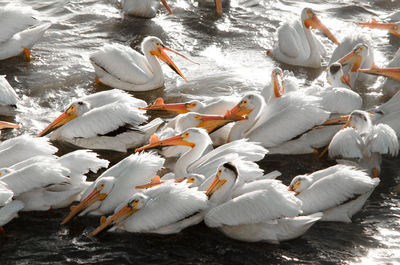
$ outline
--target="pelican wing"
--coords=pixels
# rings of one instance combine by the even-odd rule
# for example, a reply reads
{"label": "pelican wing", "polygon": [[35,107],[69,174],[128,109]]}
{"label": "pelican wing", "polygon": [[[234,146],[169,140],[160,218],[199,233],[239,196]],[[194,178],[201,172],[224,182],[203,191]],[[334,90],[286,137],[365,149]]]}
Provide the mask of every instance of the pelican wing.
{"label": "pelican wing", "polygon": [[[143,107],[148,106],[146,102],[140,99],[138,99],[134,97],[130,94],[121,90],[117,89],[113,89],[111,90],[103,91],[91,94],[81,98],[81,100],[88,102],[92,108],[96,108],[105,105],[118,102],[125,102],[137,107]],[[145,111],[142,112],[145,113]]]}
{"label": "pelican wing", "polygon": [[58,129],[53,137],[60,135],[63,137],[71,139],[78,137],[86,138],[99,136],[100,135],[105,135],[116,130],[120,127],[127,125],[137,126],[147,120],[147,117],[139,110],[134,106],[126,103],[114,104],[108,104],[91,110],[72,120]]}
{"label": "pelican wing", "polygon": [[294,217],[301,214],[301,201],[296,198],[292,193],[288,191],[286,186],[275,180],[259,180],[248,184],[241,190],[245,193],[210,210],[205,217],[205,223],[211,227],[217,227],[225,225],[233,225],[252,224],[264,222],[284,217]]}
{"label": "pelican wing", "polygon": [[25,167],[19,170],[10,173],[0,178],[0,181],[4,182],[10,190],[12,190],[16,196],[24,192],[31,190],[35,188],[44,187],[53,184],[68,182],[70,180],[65,176],[69,174],[69,170],[63,167],[58,163],[52,163],[40,162]]}
{"label": "pelican wing", "polygon": [[359,134],[355,129],[351,128],[345,128],[336,133],[329,145],[329,156],[333,158],[339,156],[347,158],[362,158],[363,140]]}
{"label": "pelican wing", "polygon": [[146,58],[141,54],[134,50],[129,47],[119,44],[107,44],[99,51],[91,55],[90,60],[95,64],[101,67],[107,72],[113,76],[123,81],[138,85],[145,84],[152,78],[153,74],[151,71]]}
{"label": "pelican wing", "polygon": [[172,183],[167,183],[143,192],[143,193],[151,198],[143,208],[127,219],[124,225],[125,229],[131,232],[141,232],[153,230],[182,220],[194,214],[205,210],[208,206],[208,201],[207,197],[203,192],[199,192],[196,188],[189,188],[185,185],[176,185]]}
{"label": "pelican wing", "polygon": [[285,55],[289,57],[296,58],[300,55],[300,51],[298,46],[301,45],[302,41],[301,37],[297,31],[294,27],[294,25],[291,25],[287,23],[283,24],[278,30],[278,42],[279,50]]}
{"label": "pelican wing", "polygon": [[9,105],[16,105],[19,101],[20,99],[14,90],[10,85],[6,79],[5,80],[5,75],[0,75],[0,104]]}
{"label": "pelican wing", "polygon": [[371,179],[366,172],[344,165],[340,165],[333,173],[316,181],[306,190],[297,195],[297,198],[301,200],[303,204],[302,209],[304,215],[327,210],[333,207],[338,206],[345,202],[365,193],[376,187],[379,182],[379,178]]}
{"label": "pelican wing", "polygon": [[0,226],[2,226],[6,224],[12,220],[14,218],[18,216],[17,214],[22,208],[23,210],[24,204],[20,201],[15,200],[13,201],[12,201],[0,209]]}
{"label": "pelican wing", "polygon": [[47,156],[55,153],[59,150],[51,144],[48,138],[40,138],[27,135],[24,135],[9,139],[0,143],[0,168],[5,167],[9,167],[17,163],[37,155],[42,155]]}
{"label": "pelican wing", "polygon": [[368,144],[369,150],[372,153],[377,152],[383,154],[389,153],[393,156],[397,156],[399,149],[399,145],[397,136],[394,130],[389,126],[385,124],[379,124],[374,126],[373,126],[371,134],[369,134],[366,140]]}
{"label": "pelican wing", "polygon": [[13,196],[14,196],[14,193],[8,188],[6,184],[0,181],[0,207],[5,205],[11,201]]}

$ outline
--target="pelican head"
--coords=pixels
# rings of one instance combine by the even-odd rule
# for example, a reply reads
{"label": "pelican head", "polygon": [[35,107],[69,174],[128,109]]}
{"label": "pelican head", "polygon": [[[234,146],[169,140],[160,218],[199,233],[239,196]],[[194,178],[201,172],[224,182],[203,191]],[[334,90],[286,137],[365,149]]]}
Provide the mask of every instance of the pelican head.
{"label": "pelican head", "polygon": [[51,123],[41,132],[38,134],[38,138],[46,135],[60,127],[64,125],[70,121],[80,116],[90,110],[91,105],[87,102],[83,101],[80,101],[82,100],[71,103],[67,109]]}
{"label": "pelican head", "polygon": [[111,191],[113,187],[115,179],[114,177],[102,177],[95,182],[92,188],[91,192],[86,196],[79,204],[75,206],[71,206],[71,211],[69,215],[60,223],[65,224],[81,211],[87,209],[93,210],[100,207],[102,201],[107,198],[108,195]]}
{"label": "pelican head", "polygon": [[204,129],[200,128],[189,128],[182,133],[176,136],[161,140],[155,139],[157,138],[150,139],[150,144],[139,148],[135,149],[135,152],[141,151],[147,149],[158,147],[167,146],[178,146],[176,145],[188,146],[194,148],[197,144],[208,145],[212,143],[210,138],[208,134]]}
{"label": "pelican head", "polygon": [[144,39],[142,43],[142,50],[144,54],[148,54],[149,53],[152,55],[157,57],[165,63],[174,71],[179,75],[186,81],[188,80],[184,77],[184,76],[179,69],[165,52],[164,50],[167,50],[176,54],[192,62],[197,64],[198,63],[194,62],[185,56],[171,49],[164,45],[162,41],[158,38],[153,36],[149,36]]}
{"label": "pelican head", "polygon": [[304,8],[302,11],[301,15],[301,19],[303,22],[305,27],[308,28],[312,27],[310,28],[318,29],[335,43],[338,45],[340,45],[339,41],[338,41],[325,25],[323,24],[322,23],[311,8]]}
{"label": "pelican head", "polygon": [[351,127],[359,131],[360,132],[369,131],[372,125],[372,123],[370,115],[368,112],[360,110],[354,110],[349,116],[348,120],[346,124],[346,127]]}
{"label": "pelican head", "polygon": [[231,115],[241,115],[239,116],[247,115],[251,114],[253,110],[257,109],[261,109],[262,105],[265,104],[264,100],[261,95],[258,94],[253,92],[248,92],[237,105],[227,112]]}
{"label": "pelican head", "polygon": [[294,191],[296,194],[297,195],[304,191],[305,190],[312,184],[310,180],[307,175],[301,175],[299,176],[295,176],[297,177],[293,178],[288,188],[289,191]]}
{"label": "pelican head", "polygon": [[198,112],[201,108],[205,107],[203,103],[197,100],[193,100],[188,102],[182,103],[177,103],[165,104],[163,99],[161,98],[157,98],[154,103],[150,104],[146,107],[142,108],[139,107],[139,109],[148,110],[163,110],[175,112],[181,114],[191,112]]}
{"label": "pelican head", "polygon": [[359,69],[363,59],[367,57],[369,53],[369,49],[367,45],[363,43],[358,43],[353,49],[353,50],[337,61],[344,66],[345,65],[350,64],[354,66],[350,69],[353,73]]}
{"label": "pelican head", "polygon": [[209,198],[210,201],[216,202],[220,202],[225,200],[230,195],[229,191],[232,191],[233,186],[237,183],[238,178],[239,174],[237,168],[231,163],[225,163],[220,166],[214,179],[208,188],[206,194]]}
{"label": "pelican head", "polygon": [[335,62],[328,67],[326,71],[327,75],[327,79],[328,83],[334,87],[342,87],[344,84],[345,88],[347,85],[350,89],[351,87],[349,80],[347,77],[346,78],[343,72],[343,68],[341,64],[337,62]]}
{"label": "pelican head", "polygon": [[205,178],[203,175],[192,173],[185,177],[184,176],[184,181],[187,181],[185,182],[191,185],[188,187],[198,187],[204,182]]}
{"label": "pelican head", "polygon": [[95,236],[107,227],[111,225],[115,225],[121,222],[141,209],[146,206],[147,203],[150,199],[150,197],[142,193],[136,193],[129,199],[128,203],[124,203],[120,205],[120,206],[116,208],[114,215],[111,216],[107,218],[103,217],[101,219],[101,225],[94,230],[91,235],[91,236]]}

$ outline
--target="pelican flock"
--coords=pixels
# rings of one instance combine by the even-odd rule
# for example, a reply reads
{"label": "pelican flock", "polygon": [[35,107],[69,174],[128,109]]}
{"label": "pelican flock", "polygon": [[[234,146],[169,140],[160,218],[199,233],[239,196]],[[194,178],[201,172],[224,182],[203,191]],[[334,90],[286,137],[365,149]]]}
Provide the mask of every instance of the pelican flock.
{"label": "pelican flock", "polygon": [[[28,133],[18,135],[18,129],[27,125],[22,122],[0,122],[0,128],[14,133],[0,143],[0,231],[22,211],[42,211],[70,207],[70,212],[59,222],[66,228],[87,215],[99,216],[100,226],[88,228],[88,236],[93,237],[112,232],[173,234],[202,222],[211,229],[217,229],[229,238],[249,242],[263,241],[274,244],[300,237],[319,221],[350,222],[383,180],[381,164],[383,155],[397,156],[399,151],[400,123],[400,48],[385,68],[375,65],[375,48],[370,37],[360,33],[347,35],[339,42],[311,8],[304,8],[295,21],[284,23],[277,29],[277,44],[267,52],[273,59],[284,64],[264,71],[271,80],[264,88],[252,88],[204,101],[195,98],[184,102],[166,97],[165,101],[156,90],[165,87],[164,95],[170,93],[160,60],[190,85],[189,81],[166,53],[171,52],[190,61],[195,62],[164,44],[165,37],[142,36],[141,53],[130,47],[117,42],[108,43],[87,57],[96,80],[92,85],[98,91],[73,99],[64,99],[64,111],[56,113],[59,106],[48,103],[48,115],[40,117],[39,125]],[[29,7],[21,7],[10,4],[0,8],[0,60],[23,54],[30,60],[30,49],[53,24],[40,19],[40,13]],[[266,169],[260,166],[273,154],[290,155],[315,153],[335,165],[295,176],[281,175],[279,166]],[[161,2],[172,16],[172,11],[165,0],[122,0],[121,5],[124,14],[146,18],[156,18]],[[0,115],[12,118],[19,110],[23,91],[13,89],[5,76],[0,74]],[[365,81],[375,80],[371,75],[388,78],[379,89],[388,100],[379,106],[366,106],[363,101]],[[287,66],[320,69],[326,82],[301,85],[295,74],[286,70]],[[394,36],[400,36],[398,23],[383,23],[373,21],[358,23],[359,27],[388,30]],[[335,47],[329,50],[311,30],[318,29],[333,42]],[[222,7],[225,1],[199,1],[199,5],[215,5],[218,20],[223,15]],[[113,151],[122,152],[126,158],[111,164],[105,157]],[[59,152],[57,145],[64,142],[71,144],[73,151],[67,153]],[[139,93],[134,96],[131,92],[146,92],[150,99],[146,102]],[[179,47],[172,38],[167,41],[173,47]]]}

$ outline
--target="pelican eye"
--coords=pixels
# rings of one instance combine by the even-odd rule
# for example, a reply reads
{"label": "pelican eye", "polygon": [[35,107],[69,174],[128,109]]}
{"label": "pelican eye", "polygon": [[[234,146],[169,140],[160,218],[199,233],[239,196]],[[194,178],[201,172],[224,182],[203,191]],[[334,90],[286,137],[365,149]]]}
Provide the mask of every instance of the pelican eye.
{"label": "pelican eye", "polygon": [[294,190],[297,190],[301,185],[301,181],[297,181],[294,186]]}
{"label": "pelican eye", "polygon": [[75,105],[71,105],[68,109],[67,112],[70,113],[74,111],[75,111]]}
{"label": "pelican eye", "polygon": [[130,204],[130,205],[132,208],[136,206],[139,202],[136,198],[135,200],[133,200]]}
{"label": "pelican eye", "polygon": [[187,179],[187,183],[192,183],[196,180],[195,179],[194,177],[190,177],[192,178]]}
{"label": "pelican eye", "polygon": [[193,108],[197,106],[197,103],[193,103],[195,102],[191,103],[187,106],[190,108]]}
{"label": "pelican eye", "polygon": [[189,137],[191,135],[189,134],[191,133],[188,132],[184,133],[182,137],[185,138]]}
{"label": "pelican eye", "polygon": [[397,26],[396,24],[393,28],[394,30],[398,30],[399,28],[398,24]]}
{"label": "pelican eye", "polygon": [[222,169],[219,169],[218,172],[218,176],[222,174]]}
{"label": "pelican eye", "polygon": [[101,184],[98,189],[100,191],[104,188],[104,184]]}
{"label": "pelican eye", "polygon": [[196,120],[202,120],[203,118],[201,116],[197,115],[194,117]]}

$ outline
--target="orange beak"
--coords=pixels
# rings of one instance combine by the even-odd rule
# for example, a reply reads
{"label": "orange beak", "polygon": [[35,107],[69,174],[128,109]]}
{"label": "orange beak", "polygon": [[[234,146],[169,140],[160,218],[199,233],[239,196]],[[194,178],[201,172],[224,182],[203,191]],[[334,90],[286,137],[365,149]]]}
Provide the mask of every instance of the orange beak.
{"label": "orange beak", "polygon": [[373,18],[371,22],[358,22],[359,25],[363,27],[366,27],[374,29],[374,28],[378,29],[382,29],[389,30],[390,33],[398,37],[400,37],[400,33],[399,33],[396,31],[400,28],[397,27],[399,26],[393,23],[379,23],[374,19]]}
{"label": "orange beak", "polygon": [[227,124],[234,121],[240,120],[247,119],[247,115],[246,117],[238,115],[232,114],[227,114],[223,116],[217,115],[199,115],[200,119],[201,117],[201,122],[195,127],[199,128],[203,128],[206,129],[209,134],[213,132]]}
{"label": "orange beak", "polygon": [[96,189],[94,189],[88,196],[77,205],[75,206],[71,206],[71,211],[69,215],[61,222],[61,225],[65,224],[68,222],[76,215],[81,211],[86,208],[93,204],[95,202],[104,200],[107,196],[107,194],[105,193],[101,193]]}
{"label": "orange beak", "polygon": [[166,1],[167,0],[161,0],[162,3],[170,14],[172,15],[173,13],[171,9]]}
{"label": "orange beak", "polygon": [[284,93],[284,88],[283,86],[281,72],[280,74],[276,74],[274,71],[275,74],[273,76],[274,94],[276,98],[281,97]]}
{"label": "orange beak", "polygon": [[322,125],[330,125],[345,124],[348,120],[350,115],[343,115],[345,116],[341,116],[337,118],[325,121]]}
{"label": "orange beak", "polygon": [[253,111],[250,109],[246,108],[246,106],[241,103],[243,102],[241,102],[238,104],[230,110],[227,111],[225,115],[229,115],[244,116],[249,114]]}
{"label": "orange beak", "polygon": [[[352,118],[350,115],[345,115],[347,116],[342,116],[336,119],[333,119],[325,122],[324,125],[328,123],[326,122],[337,123],[341,123],[345,122],[345,124],[342,129],[346,128],[348,127],[350,122],[351,122]],[[329,143],[320,154],[319,157],[320,158],[322,158],[329,149]],[[294,192],[293,186],[292,189]],[[296,195],[298,194],[297,192]]]}
{"label": "orange beak", "polygon": [[359,72],[376,75],[384,76],[395,80],[400,81],[400,68],[382,68],[374,67],[376,68],[368,69],[358,69],[358,73]]}
{"label": "orange beak", "polygon": [[186,81],[188,80],[184,77],[184,76],[179,69],[170,58],[164,51],[165,50],[171,51],[172,52],[192,62],[193,63],[198,64],[198,63],[191,60],[185,56],[165,46],[161,47],[163,48],[158,48],[158,50],[157,51],[151,50],[150,53],[155,56],[156,56],[161,60],[166,63],[169,67],[179,75]]}
{"label": "orange beak", "polygon": [[151,138],[150,144],[139,148],[135,149],[135,152],[141,151],[147,149],[154,148],[160,146],[175,146],[179,145],[188,146],[193,148],[196,145],[192,143],[184,140],[183,141],[184,137],[182,135],[178,135],[178,136],[171,137],[163,140],[158,141],[153,138]]}
{"label": "orange beak", "polygon": [[222,0],[215,0],[216,7],[216,11],[218,15],[218,16],[222,16]]}
{"label": "orange beak", "polygon": [[335,43],[338,45],[340,45],[340,43],[329,30],[318,18],[315,14],[312,17],[305,20],[304,19],[304,23],[307,28],[311,27],[319,30],[329,38]]}
{"label": "orange beak", "polygon": [[349,64],[353,64],[353,66],[351,69],[352,72],[356,72],[359,68],[361,63],[362,57],[355,52],[356,51],[352,51],[350,52],[340,59],[339,60],[338,62],[342,64],[343,66]]}
{"label": "orange beak", "polygon": [[190,112],[187,107],[186,103],[166,104],[165,104],[163,99],[161,98],[157,98],[155,102],[153,104],[149,104],[147,107],[141,108],[139,106],[139,109],[146,110],[163,110],[175,112],[181,114],[185,113]]}
{"label": "orange beak", "polygon": [[21,128],[21,125],[8,122],[2,121],[0,121],[0,129],[9,128]]}
{"label": "orange beak", "polygon": [[77,115],[70,113],[68,113],[68,110],[67,110],[59,116],[51,123],[41,132],[38,135],[38,137],[41,137],[46,135],[58,128],[62,126],[72,120],[77,117]]}
{"label": "orange beak", "polygon": [[350,83],[350,75],[349,73],[347,78],[344,74],[343,74],[341,78],[340,79],[342,83],[347,85],[347,87],[348,85],[351,90],[352,88],[352,87]]}
{"label": "orange beak", "polygon": [[97,228],[91,234],[91,236],[95,236],[103,230],[114,222],[114,224],[117,220],[120,221],[120,219],[124,217],[126,218],[131,215],[138,211],[139,209],[136,208],[136,204],[132,206],[129,204],[128,204],[123,207],[116,213],[110,217],[105,220],[102,217],[101,221],[101,225]]}
{"label": "orange beak", "polygon": [[217,174],[213,181],[210,185],[205,194],[209,197],[213,195],[212,194],[227,182],[227,180],[220,180],[219,177],[220,174]]}

